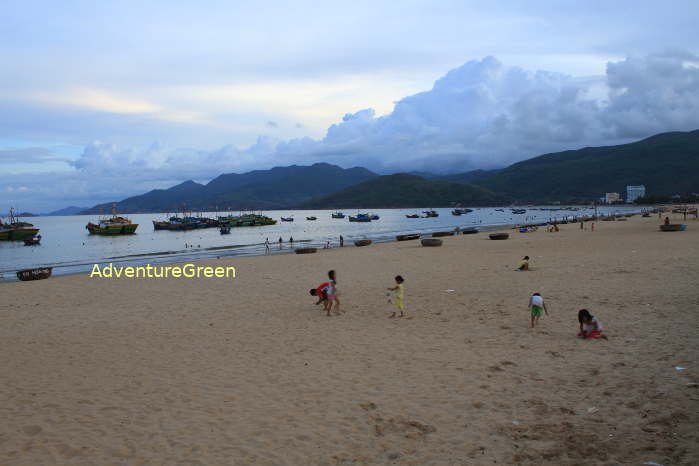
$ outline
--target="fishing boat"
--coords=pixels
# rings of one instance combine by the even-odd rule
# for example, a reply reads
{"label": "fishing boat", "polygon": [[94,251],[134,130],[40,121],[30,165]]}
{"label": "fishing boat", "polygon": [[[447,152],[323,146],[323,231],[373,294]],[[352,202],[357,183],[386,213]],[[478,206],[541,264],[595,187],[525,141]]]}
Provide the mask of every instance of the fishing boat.
{"label": "fishing boat", "polygon": [[413,214],[411,215],[406,215],[406,218],[415,219],[419,218],[421,217],[417,214]]}
{"label": "fishing boat", "polygon": [[371,244],[372,244],[372,240],[365,239],[363,240],[355,240],[354,243],[356,247],[360,247],[367,246]]}
{"label": "fishing boat", "polygon": [[507,233],[492,233],[494,234],[490,234],[489,237],[492,240],[506,240],[509,238],[509,234]]}
{"label": "fishing boat", "polygon": [[425,238],[420,240],[423,247],[437,247],[442,246],[443,243],[442,240],[435,238]]}
{"label": "fishing boat", "polygon": [[465,228],[461,230],[461,233],[465,235],[466,234],[474,234],[478,233],[478,230],[476,228],[470,227],[469,228]]}
{"label": "fishing boat", "polygon": [[310,254],[315,253],[317,252],[317,248],[311,247],[307,247],[309,248],[297,248],[294,250],[296,254]]}
{"label": "fishing boat", "polygon": [[13,214],[13,208],[10,208],[9,217],[9,223],[3,223],[0,218],[0,240],[19,241],[33,237],[38,234],[39,229],[34,227],[34,225],[30,223],[21,221]]}
{"label": "fishing boat", "polygon": [[250,213],[245,213],[237,216],[218,217],[218,223],[220,226],[237,227],[262,226],[275,225],[277,221],[269,217],[260,214]]}
{"label": "fishing boat", "polygon": [[511,212],[514,214],[522,214],[526,213],[526,209],[511,209]]}
{"label": "fishing boat", "polygon": [[426,215],[422,218],[435,218],[439,216],[439,215],[436,211],[432,210],[428,210],[430,211],[424,211],[422,212]]}
{"label": "fishing boat", "polygon": [[220,234],[222,235],[226,234],[230,234],[231,230],[231,227],[225,226],[224,227],[220,227]]}
{"label": "fishing boat", "polygon": [[406,241],[420,239],[421,234],[418,233],[414,234],[399,235],[396,237],[397,241]]}
{"label": "fishing boat", "polygon": [[341,219],[345,218],[345,214],[341,212],[334,212],[336,213],[332,213],[331,216],[334,219]]}
{"label": "fishing boat", "polygon": [[289,217],[285,218],[286,217],[281,217],[281,221],[284,222],[293,222],[294,220],[294,218],[293,217]]}
{"label": "fishing boat", "polygon": [[349,216],[349,221],[352,222],[369,222],[371,221],[371,217],[367,214],[357,214],[357,217]]}
{"label": "fishing boat", "polygon": [[456,233],[453,231],[443,231],[439,232],[433,232],[431,236],[434,238],[446,236],[452,236]]}
{"label": "fishing boat", "polygon": [[117,215],[116,204],[112,204],[112,209],[111,218],[100,219],[97,223],[89,222],[86,226],[90,234],[107,235],[119,235],[134,234],[139,224],[134,224],[129,219]]}
{"label": "fishing boat", "polygon": [[26,246],[39,245],[41,240],[41,235],[37,235],[29,238],[25,238],[24,241],[24,245]]}
{"label": "fishing boat", "polygon": [[460,216],[460,215],[469,213],[473,211],[472,209],[464,208],[457,208],[452,210],[452,215],[456,216]]}
{"label": "fishing boat", "polygon": [[373,215],[370,215],[370,218],[373,222],[374,220],[378,220],[381,218],[377,215],[375,214],[371,214]]}
{"label": "fishing boat", "polygon": [[306,220],[310,221],[314,221],[317,220],[317,217],[313,216],[309,216],[311,217],[306,217]]}

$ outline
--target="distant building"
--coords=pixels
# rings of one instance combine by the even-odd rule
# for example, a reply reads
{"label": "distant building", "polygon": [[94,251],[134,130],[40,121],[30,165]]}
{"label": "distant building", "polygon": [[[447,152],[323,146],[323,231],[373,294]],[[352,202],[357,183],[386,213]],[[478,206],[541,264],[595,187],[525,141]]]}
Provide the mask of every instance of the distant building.
{"label": "distant building", "polygon": [[607,204],[611,204],[619,201],[620,197],[619,193],[613,192],[611,193],[605,193],[604,202]]}
{"label": "distant building", "polygon": [[633,203],[637,198],[645,196],[645,185],[640,185],[638,186],[627,186],[626,188],[627,194],[626,199],[626,203]]}

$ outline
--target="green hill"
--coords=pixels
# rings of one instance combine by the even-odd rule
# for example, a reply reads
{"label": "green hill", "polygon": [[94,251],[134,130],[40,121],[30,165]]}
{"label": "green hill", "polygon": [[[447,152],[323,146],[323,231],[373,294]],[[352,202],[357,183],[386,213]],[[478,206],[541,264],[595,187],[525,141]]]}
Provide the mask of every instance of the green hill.
{"label": "green hill", "polygon": [[[182,209],[183,204],[187,209],[202,210],[277,209],[289,208],[312,198],[330,193],[378,176],[367,169],[358,167],[347,169],[325,163],[317,163],[310,166],[302,166],[276,167],[269,170],[257,170],[242,174],[223,174],[203,185],[190,180],[170,188],[153,190],[142,195],[130,197],[117,203],[117,210],[121,213],[164,212],[174,212]],[[111,211],[112,203],[105,203],[90,208],[84,212],[92,214]]]}
{"label": "green hill", "polygon": [[[637,142],[617,146],[593,147],[544,155],[520,162],[503,169],[496,171],[494,175],[474,180],[468,173],[461,175],[470,182],[497,193],[501,193],[521,202],[548,202],[552,201],[571,202],[589,201],[601,197],[607,192],[625,193],[626,185],[645,185],[647,194],[662,196],[699,192],[699,130],[688,132],[674,132],[659,134]],[[458,180],[460,175],[451,175],[452,179]]]}
{"label": "green hill", "polygon": [[476,186],[444,181],[430,181],[416,175],[404,174],[395,174],[375,178],[326,196],[319,197],[303,203],[298,207],[312,209],[381,208],[430,207],[494,205],[507,202],[506,197],[494,194],[486,189]]}

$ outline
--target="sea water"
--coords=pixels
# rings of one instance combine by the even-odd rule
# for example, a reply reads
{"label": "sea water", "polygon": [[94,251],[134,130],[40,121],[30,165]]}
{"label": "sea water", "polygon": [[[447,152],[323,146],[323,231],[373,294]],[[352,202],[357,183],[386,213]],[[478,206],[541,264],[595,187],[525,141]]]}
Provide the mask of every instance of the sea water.
{"label": "sea water", "polygon": [[[331,247],[338,247],[340,234],[344,237],[345,246],[353,246],[353,240],[370,239],[376,242],[393,241],[399,234],[424,233],[473,227],[486,230],[507,225],[544,222],[595,214],[594,208],[578,207],[573,210],[553,210],[561,207],[527,207],[525,214],[513,214],[510,208],[474,208],[473,212],[459,216],[452,215],[450,207],[435,209],[440,215],[436,218],[408,219],[406,215],[421,214],[424,209],[378,209],[361,211],[379,215],[380,219],[366,223],[349,222],[348,216],[357,214],[357,210],[345,210],[345,219],[332,219],[330,210],[297,211],[291,210],[265,211],[261,213],[277,220],[277,224],[269,226],[231,228],[231,234],[221,235],[218,228],[181,231],[154,230],[152,221],[166,220],[167,214],[140,214],[126,215],[132,222],[140,224],[135,235],[111,236],[90,235],[85,226],[90,221],[97,222],[98,216],[68,216],[23,218],[39,228],[42,239],[40,245],[26,247],[22,241],[0,241],[0,279],[9,280],[16,279],[14,271],[51,265],[54,275],[89,272],[95,264],[145,265],[206,259],[238,255],[260,255],[266,253],[265,241],[270,240],[270,254],[289,253],[296,247],[324,247],[329,241]],[[622,214],[639,211],[637,207],[612,206],[596,208],[599,215],[614,213]],[[213,218],[229,214],[208,212],[200,215]],[[294,217],[294,222],[282,222],[280,217]],[[318,217],[315,221],[305,219],[312,216]],[[293,237],[293,246],[289,241]]]}

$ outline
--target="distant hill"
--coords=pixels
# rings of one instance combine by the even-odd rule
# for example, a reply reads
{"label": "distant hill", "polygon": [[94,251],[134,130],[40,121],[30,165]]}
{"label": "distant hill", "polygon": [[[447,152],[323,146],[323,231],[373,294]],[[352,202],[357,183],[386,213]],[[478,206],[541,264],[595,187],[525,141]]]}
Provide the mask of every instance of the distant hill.
{"label": "distant hill", "polygon": [[462,175],[465,180],[495,192],[505,194],[520,202],[547,202],[551,201],[572,202],[589,201],[603,196],[605,192],[625,193],[626,185],[645,185],[648,195],[664,196],[699,192],[699,130],[688,132],[674,132],[659,134],[634,143],[604,147],[592,147],[544,155],[520,162],[500,170],[495,170],[495,174],[478,179],[466,176],[471,172]]}
{"label": "distant hill", "polygon": [[[184,204],[189,209],[201,210],[280,209],[292,207],[312,198],[330,193],[378,176],[367,169],[358,167],[347,169],[325,163],[317,163],[310,166],[302,166],[276,167],[269,170],[258,170],[240,174],[223,174],[203,185],[190,180],[165,190],[153,190],[145,194],[128,198],[117,203],[117,210],[121,213],[160,212],[167,211],[172,212],[180,210]],[[84,212],[92,214],[111,211],[111,202],[91,207]]]}
{"label": "distant hill", "polygon": [[61,216],[76,215],[83,211],[84,211],[88,208],[82,207],[70,206],[68,207],[51,212],[43,214],[41,215],[46,216]]}
{"label": "distant hill", "polygon": [[502,204],[509,200],[504,196],[497,195],[484,188],[476,186],[443,181],[431,181],[415,175],[407,174],[395,174],[375,178],[326,196],[319,197],[303,203],[298,207],[311,209],[382,208],[397,208],[414,207],[418,208],[443,207],[458,205],[467,206],[490,205]]}

